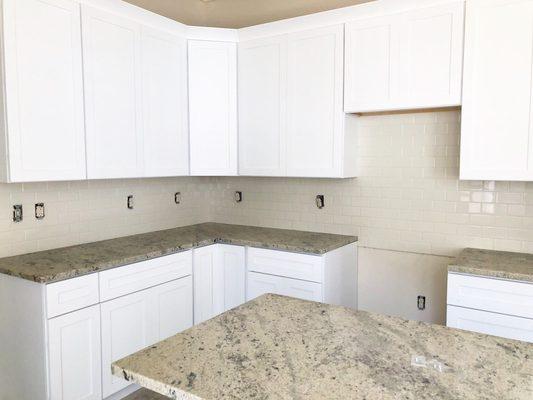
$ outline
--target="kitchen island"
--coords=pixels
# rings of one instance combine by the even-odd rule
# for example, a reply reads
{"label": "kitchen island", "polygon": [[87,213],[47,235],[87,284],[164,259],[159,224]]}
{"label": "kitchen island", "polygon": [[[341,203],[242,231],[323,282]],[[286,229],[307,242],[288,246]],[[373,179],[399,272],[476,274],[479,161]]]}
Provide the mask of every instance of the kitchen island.
{"label": "kitchen island", "polygon": [[[350,399],[381,400],[396,399],[467,400],[496,399],[531,400],[533,396],[533,345],[526,343],[364,312],[357,312],[346,308],[273,295],[265,295],[148,348],[112,364],[113,373],[153,391],[174,399]],[[435,359],[445,367],[442,372],[429,366],[412,366],[412,356],[424,356],[428,360]]]}

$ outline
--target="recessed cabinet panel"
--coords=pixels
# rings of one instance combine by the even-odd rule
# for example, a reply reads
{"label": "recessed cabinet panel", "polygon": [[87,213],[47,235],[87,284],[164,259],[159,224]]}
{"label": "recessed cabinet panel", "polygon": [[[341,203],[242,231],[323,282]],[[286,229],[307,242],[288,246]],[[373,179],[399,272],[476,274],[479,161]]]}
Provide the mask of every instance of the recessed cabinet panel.
{"label": "recessed cabinet panel", "polygon": [[143,173],[143,134],[141,114],[141,26],[137,23],[119,16],[89,7],[82,6],[82,18],[84,45],[84,58],[87,146],[87,166],[89,179],[140,177]]}
{"label": "recessed cabinet panel", "polygon": [[286,36],[277,36],[272,38],[253,40],[239,44],[239,175],[272,176],[281,176],[285,174],[285,133],[286,89],[287,47]]}
{"label": "recessed cabinet panel", "polygon": [[288,42],[287,133],[287,176],[324,177],[341,175],[342,159],[340,151],[343,143],[344,127],[344,115],[342,111],[343,93],[343,49],[344,25],[328,27],[289,35]]}
{"label": "recessed cabinet panel", "polygon": [[172,176],[187,175],[189,171],[187,96],[187,43],[185,39],[148,28],[142,28],[142,60],[143,72],[142,76],[143,86],[144,154],[144,162],[145,176]]}
{"label": "recessed cabinet panel", "polygon": [[8,147],[6,181],[17,182],[85,179],[85,135],[83,101],[82,50],[80,19],[80,7],[77,2],[66,0],[3,0],[3,19],[5,82],[6,131]]}
{"label": "recessed cabinet panel", "polygon": [[189,77],[189,103],[191,175],[237,175],[237,66],[236,43],[201,41],[189,41],[188,45]]}
{"label": "recessed cabinet panel", "polygon": [[305,300],[321,302],[323,301],[322,285],[318,283],[303,281],[276,276],[257,273],[253,272],[248,272],[247,300],[249,301],[261,295],[269,293],[293,297]]}
{"label": "recessed cabinet panel", "polygon": [[516,0],[472,0],[467,2],[467,13],[465,43],[465,63],[463,97],[461,145],[461,179],[474,180],[533,180],[533,146],[531,108],[532,92],[533,2]]}

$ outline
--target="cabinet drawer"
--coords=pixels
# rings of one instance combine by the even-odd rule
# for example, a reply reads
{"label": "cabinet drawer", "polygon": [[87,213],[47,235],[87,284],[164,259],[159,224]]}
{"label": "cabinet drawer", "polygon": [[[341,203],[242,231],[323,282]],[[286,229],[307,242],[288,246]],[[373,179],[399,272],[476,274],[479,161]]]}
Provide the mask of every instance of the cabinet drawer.
{"label": "cabinet drawer", "polygon": [[98,278],[98,274],[92,274],[46,285],[46,295],[47,317],[51,318],[93,305],[99,303]]}
{"label": "cabinet drawer", "polygon": [[322,285],[318,283],[304,281],[276,276],[269,275],[251,272],[248,274],[247,297],[248,301],[264,294],[269,293],[293,297],[305,300],[323,302],[323,296]]}
{"label": "cabinet drawer", "polygon": [[447,326],[449,327],[496,336],[533,343],[533,320],[524,318],[511,316],[452,306],[447,306]]}
{"label": "cabinet drawer", "polygon": [[247,269],[251,271],[313,282],[323,283],[323,257],[303,254],[255,248],[248,248]]}
{"label": "cabinet drawer", "polygon": [[192,274],[192,251],[188,251],[179,253],[153,259],[105,271],[100,273],[100,297],[102,302],[157,285]]}
{"label": "cabinet drawer", "polygon": [[470,276],[449,273],[448,276],[448,294],[447,304],[450,305],[475,309],[528,318],[533,318],[533,284]]}

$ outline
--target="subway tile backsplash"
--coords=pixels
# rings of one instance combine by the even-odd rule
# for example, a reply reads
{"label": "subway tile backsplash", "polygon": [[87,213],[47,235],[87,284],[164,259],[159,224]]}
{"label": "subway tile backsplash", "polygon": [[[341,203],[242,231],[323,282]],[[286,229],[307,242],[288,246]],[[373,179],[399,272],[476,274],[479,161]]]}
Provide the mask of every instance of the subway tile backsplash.
{"label": "subway tile backsplash", "polygon": [[[460,111],[447,111],[363,116],[360,120],[359,158],[361,165],[360,177],[356,179],[255,178],[251,177],[201,178],[190,177],[155,179],[112,180],[18,184],[0,184],[0,257],[208,221],[234,223],[359,235],[361,245],[373,248],[452,256],[465,247],[477,247],[502,250],[533,252],[533,182],[458,181]],[[24,204],[24,222],[12,222],[12,208],[14,204]],[[45,220],[35,220],[33,207],[38,201],[46,204]],[[316,194],[324,194],[326,206],[320,210],[315,205]],[[135,209],[127,210],[126,197],[131,194],[135,195]],[[233,201],[236,190],[243,191],[244,202],[240,203]],[[174,204],[174,194],[177,190],[182,193],[181,205]]]}

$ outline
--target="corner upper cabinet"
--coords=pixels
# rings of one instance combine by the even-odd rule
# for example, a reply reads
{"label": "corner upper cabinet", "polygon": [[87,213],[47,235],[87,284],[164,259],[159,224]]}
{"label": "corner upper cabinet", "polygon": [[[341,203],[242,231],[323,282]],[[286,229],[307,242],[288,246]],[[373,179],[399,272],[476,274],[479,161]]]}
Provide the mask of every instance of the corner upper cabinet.
{"label": "corner upper cabinet", "polygon": [[464,20],[464,0],[441,5],[418,9],[399,14],[362,19],[346,23],[345,63],[346,67],[345,84],[345,111],[350,113],[457,106],[461,105],[462,66]]}
{"label": "corner upper cabinet", "polygon": [[237,175],[237,56],[236,43],[194,40],[189,40],[188,47],[189,98],[190,169],[191,175],[202,176]]}
{"label": "corner upper cabinet", "polygon": [[462,120],[460,178],[467,180],[506,180],[533,181],[533,147],[532,110],[533,86],[532,82],[533,54],[533,0],[469,0],[467,4],[465,46],[465,61]]}
{"label": "corner upper cabinet", "polygon": [[150,28],[142,27],[142,93],[143,105],[142,112],[143,120],[144,176],[149,177],[176,176],[189,175],[189,147],[187,77],[187,42],[185,37]]}
{"label": "corner upper cabinet", "polygon": [[83,101],[82,46],[80,19],[80,6],[78,2],[67,0],[4,0],[1,5],[3,16],[1,38],[3,69],[0,74],[0,131],[2,135],[0,139],[0,180],[7,182],[19,182],[85,179],[85,135]]}
{"label": "corner upper cabinet", "polygon": [[89,179],[142,177],[143,173],[143,131],[141,115],[142,100],[141,95],[141,25],[129,19],[88,6],[82,6],[82,23],[84,43],[85,89],[87,142],[87,170]]}

